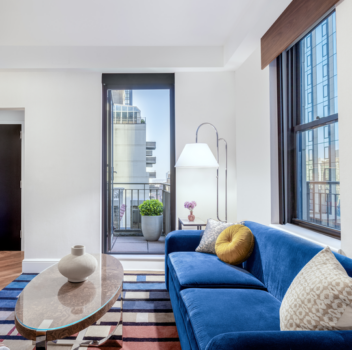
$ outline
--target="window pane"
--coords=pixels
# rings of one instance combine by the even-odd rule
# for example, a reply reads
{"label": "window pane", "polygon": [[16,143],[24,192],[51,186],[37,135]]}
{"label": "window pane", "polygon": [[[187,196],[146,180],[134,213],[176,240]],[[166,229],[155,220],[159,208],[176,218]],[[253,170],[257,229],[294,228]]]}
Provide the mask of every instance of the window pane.
{"label": "window pane", "polygon": [[113,170],[112,199],[112,232],[110,236],[110,252],[120,254],[128,253],[157,254],[164,252],[164,237],[160,238],[156,245],[150,248],[143,237],[139,205],[149,199],[157,199],[164,204],[162,231],[162,236],[170,232],[171,204],[170,137],[170,91],[165,89],[113,90],[111,93],[114,106],[114,115],[112,127],[112,138],[111,147]]}
{"label": "window pane", "polygon": [[338,112],[337,75],[336,44],[336,16],[334,12],[311,32],[304,38],[300,41],[300,54],[301,70],[300,68],[301,88],[300,94],[301,98],[301,119],[300,123],[304,124],[320,118],[334,114]]}
{"label": "window pane", "polygon": [[338,123],[329,124],[315,129],[297,133],[297,158],[298,180],[297,192],[298,204],[298,219],[340,230],[340,178],[338,128]]}

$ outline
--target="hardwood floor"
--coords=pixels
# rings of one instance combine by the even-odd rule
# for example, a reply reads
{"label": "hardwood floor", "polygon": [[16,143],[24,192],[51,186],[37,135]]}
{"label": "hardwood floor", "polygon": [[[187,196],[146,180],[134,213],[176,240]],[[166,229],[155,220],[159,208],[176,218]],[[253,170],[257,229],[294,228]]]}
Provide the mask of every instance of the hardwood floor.
{"label": "hardwood floor", "polygon": [[24,258],[24,251],[0,251],[0,290],[7,286],[11,282],[19,276],[22,272],[22,261]]}

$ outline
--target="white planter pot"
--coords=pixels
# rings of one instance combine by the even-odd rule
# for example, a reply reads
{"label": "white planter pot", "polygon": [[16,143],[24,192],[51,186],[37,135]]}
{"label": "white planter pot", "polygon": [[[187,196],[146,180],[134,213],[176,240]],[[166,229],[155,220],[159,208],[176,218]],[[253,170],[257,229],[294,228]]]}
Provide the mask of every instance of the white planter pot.
{"label": "white planter pot", "polygon": [[141,226],[143,235],[147,241],[156,241],[160,238],[162,231],[163,215],[159,215],[161,216],[142,216],[141,219]]}
{"label": "white planter pot", "polygon": [[67,255],[61,259],[58,265],[59,272],[64,276],[67,277],[69,282],[82,282],[86,280],[96,270],[97,264],[97,260],[91,255],[85,252],[85,247],[81,245],[76,245],[71,248],[71,254]]}

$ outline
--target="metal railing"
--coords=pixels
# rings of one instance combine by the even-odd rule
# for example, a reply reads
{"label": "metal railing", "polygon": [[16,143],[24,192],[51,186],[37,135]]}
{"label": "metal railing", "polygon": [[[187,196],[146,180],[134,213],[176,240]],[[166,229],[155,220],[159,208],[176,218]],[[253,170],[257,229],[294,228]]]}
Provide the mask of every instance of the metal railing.
{"label": "metal railing", "polygon": [[339,230],[340,228],[340,194],[336,192],[336,186],[340,186],[340,182],[334,181],[309,181],[307,184],[307,204],[306,209],[307,221],[309,222]]}
{"label": "metal railing", "polygon": [[156,164],[156,157],[147,156],[146,159],[146,163],[149,164]]}
{"label": "metal railing", "polygon": [[148,199],[157,199],[162,202],[164,206],[163,215],[163,229],[162,234],[166,235],[171,231],[170,210],[170,187],[168,184],[160,183],[114,183],[113,196],[113,219],[114,235],[118,236],[120,233],[135,235],[141,235],[141,217],[138,206]]}
{"label": "metal railing", "polygon": [[156,142],[152,142],[148,141],[150,142],[147,141],[146,144],[146,149],[149,150],[155,150],[156,148]]}
{"label": "metal railing", "polygon": [[113,123],[116,124],[146,124],[146,118],[142,118],[139,114],[138,116],[137,113],[129,112],[124,112],[120,113],[118,112],[114,112]]}

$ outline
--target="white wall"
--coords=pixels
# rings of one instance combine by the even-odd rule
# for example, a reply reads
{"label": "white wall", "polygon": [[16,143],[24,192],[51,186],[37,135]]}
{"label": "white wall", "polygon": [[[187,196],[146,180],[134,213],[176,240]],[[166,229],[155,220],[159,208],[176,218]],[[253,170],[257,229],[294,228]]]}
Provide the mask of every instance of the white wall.
{"label": "white wall", "polygon": [[[195,142],[195,133],[198,126],[204,122],[210,122],[218,129],[219,137],[227,139],[229,156],[228,173],[228,222],[236,222],[236,170],[235,163],[236,155],[235,132],[235,97],[234,72],[215,72],[213,73],[176,73],[175,82],[176,136],[176,160],[181,153],[185,144]],[[176,205],[177,217],[186,217],[190,213],[182,206],[185,201],[196,201],[197,205],[193,214],[206,221],[209,217],[216,219],[216,169],[177,169],[176,176]],[[224,144],[220,142],[220,218],[224,221],[224,165],[225,155]],[[215,133],[211,126],[203,126],[199,132],[199,142],[207,142],[216,156]]]}
{"label": "white wall", "polygon": [[[101,75],[97,73],[59,72],[0,72],[0,109],[24,108],[26,135],[24,142],[25,155],[23,185],[23,229],[26,272],[38,271],[56,261],[69,252],[70,247],[75,244],[84,244],[91,253],[101,252]],[[235,140],[234,97],[234,72],[216,72],[214,73],[176,73],[176,152],[178,157],[186,143],[194,142],[195,130],[200,123],[207,121],[212,122],[218,129],[220,137],[224,137],[228,141],[229,153],[228,215],[230,221],[236,221]],[[195,214],[205,220],[216,215],[216,170],[186,171],[177,171],[177,214],[184,216],[189,213],[182,207],[185,200],[196,200],[198,204]],[[220,154],[221,159],[220,216],[224,219],[224,149],[222,144]],[[208,142],[215,154],[215,135],[210,127],[204,127],[200,130],[199,141]]]}
{"label": "white wall", "polygon": [[337,37],[337,57],[338,79],[338,95],[339,129],[340,161],[341,219],[342,250],[349,256],[352,257],[352,215],[350,214],[352,211],[352,116],[352,106],[351,102],[352,96],[352,67],[351,63],[352,51],[351,41],[352,25],[352,0],[346,0],[338,4],[336,11]]}
{"label": "white wall", "polygon": [[261,71],[260,56],[260,47],[259,46],[253,54],[247,60],[235,73],[236,119],[236,161],[237,183],[237,218],[239,221],[248,220],[259,222],[265,224],[271,224],[272,220],[272,188],[271,184],[272,168],[271,136],[270,107],[270,81],[269,66]]}
{"label": "white wall", "polygon": [[25,114],[26,137],[24,141],[25,155],[23,186],[24,214],[22,231],[25,238],[25,259],[58,259],[70,252],[70,247],[75,244],[84,244],[89,252],[96,253],[101,251],[101,189],[101,75],[96,73],[38,72],[0,72],[0,108],[24,108]]}

